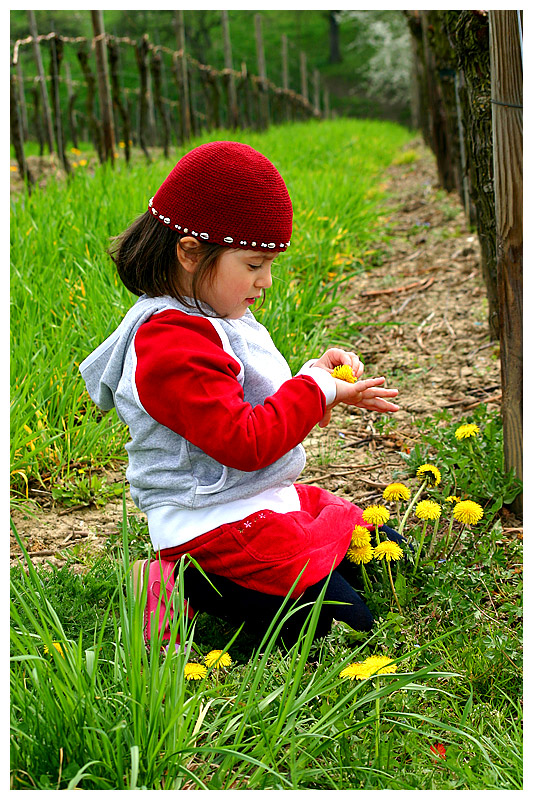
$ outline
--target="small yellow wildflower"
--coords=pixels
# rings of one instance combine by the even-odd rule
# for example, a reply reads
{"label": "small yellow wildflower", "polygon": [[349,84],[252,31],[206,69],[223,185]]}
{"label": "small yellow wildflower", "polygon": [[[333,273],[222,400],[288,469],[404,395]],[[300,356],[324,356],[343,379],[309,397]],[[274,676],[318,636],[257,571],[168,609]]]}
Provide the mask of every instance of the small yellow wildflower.
{"label": "small yellow wildflower", "polygon": [[352,538],[350,547],[354,548],[358,548],[363,547],[368,544],[370,544],[371,538],[370,531],[366,527],[362,526],[356,525],[352,533]]}
{"label": "small yellow wildflower", "polygon": [[367,507],[363,512],[363,520],[368,523],[378,526],[385,524],[390,519],[390,515],[387,509],[382,506],[375,505]]}
{"label": "small yellow wildflower", "polygon": [[386,559],[387,563],[391,560],[398,560],[402,558],[404,554],[402,549],[397,543],[390,541],[383,541],[374,548],[373,554],[375,559],[381,560]]}
{"label": "small yellow wildflower", "polygon": [[450,495],[444,500],[447,502],[453,503],[457,503],[460,502],[460,497],[458,497],[454,495]]}
{"label": "small yellow wildflower", "polygon": [[369,542],[368,544],[358,547],[351,547],[347,550],[346,557],[350,562],[357,564],[364,564],[370,562],[373,557],[373,549]]}
{"label": "small yellow wildflower", "polygon": [[364,664],[372,674],[386,674],[395,673],[397,670],[397,666],[392,659],[386,656],[371,656],[366,659],[365,660]]}
{"label": "small yellow wildflower", "polygon": [[441,474],[438,468],[433,465],[429,464],[424,464],[419,466],[416,473],[417,478],[422,481],[426,480],[430,486],[434,486],[438,485],[441,480]]}
{"label": "small yellow wildflower", "polygon": [[76,155],[80,155],[82,151],[77,148],[73,147],[70,150],[70,152]]}
{"label": "small yellow wildflower", "polygon": [[332,377],[351,383],[355,383],[355,377],[352,368],[348,365],[338,365],[333,369],[332,373]]}
{"label": "small yellow wildflower", "polygon": [[365,663],[361,662],[357,662],[351,664],[342,670],[339,675],[342,678],[346,677],[352,679],[363,680],[370,677],[370,672],[368,668]]}
{"label": "small yellow wildflower", "polygon": [[401,483],[392,483],[387,486],[384,490],[383,495],[384,500],[389,501],[408,500],[410,496],[410,491],[408,487]]}
{"label": "small yellow wildflower", "polygon": [[232,662],[231,656],[226,652],[225,654],[222,650],[218,649],[210,651],[205,657],[204,660],[208,668],[214,666],[218,668],[221,667],[229,667]]}
{"label": "small yellow wildflower", "polygon": [[464,501],[460,501],[455,507],[453,511],[454,517],[460,522],[471,525],[477,524],[481,519],[483,515],[483,510],[481,506],[473,501],[466,500]]}
{"label": "small yellow wildflower", "polygon": [[186,663],[184,670],[184,677],[188,680],[200,680],[206,676],[207,672],[206,667],[200,664],[194,663]]}
{"label": "small yellow wildflower", "polygon": [[80,159],[79,164],[79,166],[86,166],[87,164],[87,159]]}
{"label": "small yellow wildflower", "polygon": [[455,432],[455,436],[457,440],[460,440],[474,436],[476,436],[479,432],[479,427],[474,424],[468,423],[460,426]]}
{"label": "small yellow wildflower", "polygon": [[[53,642],[52,645],[59,653],[60,655],[64,657],[64,652],[60,643],[58,642]],[[44,645],[44,654],[48,654],[50,651],[47,645]]]}
{"label": "small yellow wildflower", "polygon": [[430,519],[431,520],[435,520],[439,518],[441,514],[441,508],[439,504],[431,500],[423,500],[417,504],[415,513],[418,518],[424,520]]}

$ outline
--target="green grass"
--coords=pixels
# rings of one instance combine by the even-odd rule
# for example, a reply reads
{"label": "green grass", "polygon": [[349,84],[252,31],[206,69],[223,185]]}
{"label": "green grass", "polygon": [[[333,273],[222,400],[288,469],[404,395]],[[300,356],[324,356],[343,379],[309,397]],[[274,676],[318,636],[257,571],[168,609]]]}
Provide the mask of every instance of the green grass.
{"label": "green grass", "polygon": [[[411,558],[394,575],[405,575],[407,596],[402,615],[391,609],[390,595],[379,564],[367,564],[372,590],[365,596],[377,619],[373,633],[361,636],[338,624],[324,640],[311,641],[321,601],[314,605],[297,644],[289,652],[275,644],[276,634],[291,608],[287,604],[262,640],[202,614],[189,624],[181,616],[172,633],[195,644],[190,660],[199,664],[213,647],[229,651],[234,663],[218,672],[212,668],[201,681],[186,681],[184,654],[159,655],[156,641],[148,653],[141,638],[143,600],[134,597],[129,577],[130,565],[138,553],[137,529],[124,513],[123,525],[110,544],[110,551],[81,577],[68,568],[35,569],[30,562],[12,571],[11,650],[11,784],[13,789],[220,789],[337,790],[364,789],[481,790],[522,788],[521,626],[520,608],[521,586],[512,570],[521,560],[520,542],[504,536],[500,523],[487,523],[479,547],[473,550],[466,532],[460,552],[444,563],[425,556],[422,568],[415,577]],[[372,654],[384,654],[395,661],[395,673],[353,681],[339,676],[343,668]],[[179,580],[173,594],[176,609],[184,604]],[[406,529],[415,539],[419,532],[414,518]],[[445,759],[430,750],[439,744],[445,747]]]}
{"label": "green grass", "polygon": [[[421,422],[421,444],[412,450],[397,478],[417,489],[415,470],[422,461],[438,464],[443,481],[425,494],[442,506],[436,550],[427,536],[417,570],[409,553],[391,569],[402,612],[396,608],[382,563],[369,562],[366,599],[377,621],[371,635],[358,635],[339,624],[321,642],[311,642],[319,603],[294,648],[288,652],[274,643],[288,605],[263,640],[201,614],[186,630],[182,616],[174,631],[195,640],[197,662],[212,648],[229,649],[232,667],[196,682],[184,679],[184,655],[161,656],[155,646],[148,654],[142,640],[142,603],[134,599],[128,576],[133,559],[146,555],[148,534],[140,515],[124,513],[122,528],[111,535],[105,555],[89,559],[74,551],[63,568],[33,567],[29,557],[11,572],[11,784],[13,789],[331,789],[514,790],[522,789],[522,620],[521,541],[503,528],[498,511],[519,489],[502,471],[501,422],[481,406],[468,421],[480,425],[480,434],[473,442],[456,440],[451,418],[441,415]],[[87,398],[76,364],[113,329],[134,299],[119,285],[105,252],[108,240],[138,215],[173,163],[161,161],[85,172],[80,168],[71,181],[13,199],[11,311],[12,355],[12,464],[14,495],[21,498],[37,484],[54,491],[57,502],[102,501],[115,489],[105,483],[101,468],[122,458],[126,434],[112,413],[103,418]],[[344,280],[373,264],[370,243],[378,237],[381,174],[409,139],[408,131],[381,123],[339,122],[296,125],[242,137],[276,162],[285,177],[294,201],[296,225],[291,250],[281,258],[278,276],[261,316],[294,368],[333,338],[357,346],[357,327],[342,314]],[[484,519],[472,530],[452,524],[453,554],[444,545],[452,514],[445,496],[452,491],[482,504]],[[338,677],[344,666],[376,653],[396,659],[397,673],[354,682]],[[405,529],[417,549],[423,524],[411,514]],[[446,747],[445,760],[429,750],[439,742]],[[72,570],[77,560],[85,566],[83,577]],[[179,583],[174,601],[181,606]]]}
{"label": "green grass", "polygon": [[[111,333],[135,298],[121,285],[105,252],[111,239],[147,208],[147,202],[184,150],[178,149],[170,161],[138,162],[129,168],[122,162],[111,167],[79,168],[68,182],[50,180],[45,187],[13,198],[11,230],[11,466],[14,494],[23,499],[31,487],[49,488],[52,483],[59,491],[87,478],[92,471],[124,458],[126,433],[113,412],[104,418],[88,398],[77,369],[84,357]],[[355,346],[357,327],[340,314],[334,331],[327,318],[342,305],[344,282],[365,267],[365,251],[379,224],[380,175],[409,138],[409,131],[393,124],[339,120],[335,122],[298,124],[274,128],[263,134],[220,131],[191,142],[190,146],[215,138],[235,138],[252,144],[275,162],[285,179],[294,203],[295,223],[291,248],[279,261],[274,286],[258,315],[293,368],[297,368],[332,339]]]}

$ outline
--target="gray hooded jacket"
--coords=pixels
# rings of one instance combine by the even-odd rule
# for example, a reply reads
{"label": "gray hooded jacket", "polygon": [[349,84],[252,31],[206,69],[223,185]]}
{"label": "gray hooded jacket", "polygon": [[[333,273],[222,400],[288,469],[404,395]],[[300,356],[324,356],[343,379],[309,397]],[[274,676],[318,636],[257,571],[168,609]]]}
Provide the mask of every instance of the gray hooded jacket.
{"label": "gray hooded jacket", "polygon": [[[195,510],[254,496],[271,488],[291,486],[305,466],[305,452],[301,445],[296,446],[273,464],[251,473],[224,466],[176,433],[152,418],[143,408],[136,389],[135,376],[136,364],[135,335],[140,326],[156,313],[174,308],[187,314],[202,316],[198,311],[188,308],[175,299],[167,296],[153,298],[143,295],[128,312],[116,330],[80,364],[80,370],[91,398],[104,412],[116,407],[119,419],[128,425],[131,439],[126,446],[130,462],[126,473],[134,503],[144,512],[159,506],[175,506],[182,509]],[[238,379],[243,388],[245,400],[253,406],[263,402],[291,377],[290,369],[265,329],[248,310],[242,318],[235,320],[207,317],[218,333],[223,347],[242,366]]]}

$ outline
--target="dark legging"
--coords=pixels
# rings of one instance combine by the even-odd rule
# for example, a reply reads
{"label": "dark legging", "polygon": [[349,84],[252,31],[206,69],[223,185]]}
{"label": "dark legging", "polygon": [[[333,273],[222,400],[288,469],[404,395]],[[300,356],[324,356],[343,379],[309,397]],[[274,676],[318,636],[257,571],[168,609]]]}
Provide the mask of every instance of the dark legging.
{"label": "dark legging", "polygon": [[[208,573],[213,588],[200,571],[189,566],[184,573],[184,592],[194,611],[201,611],[237,624],[245,623],[246,629],[259,635],[265,632],[283,603],[284,598],[259,592],[241,586],[224,577]],[[315,639],[325,636],[330,629],[333,619],[341,620],[357,631],[369,631],[373,623],[372,615],[362,599],[338,570],[334,570],[330,577],[326,577],[306,590],[296,603],[298,608],[285,623],[279,637],[288,647],[296,641],[307,617],[311,612],[311,604],[316,602],[325,584],[328,583],[323,600],[334,601],[336,605],[322,604],[315,633]],[[292,606],[292,600],[284,610],[283,615]]]}

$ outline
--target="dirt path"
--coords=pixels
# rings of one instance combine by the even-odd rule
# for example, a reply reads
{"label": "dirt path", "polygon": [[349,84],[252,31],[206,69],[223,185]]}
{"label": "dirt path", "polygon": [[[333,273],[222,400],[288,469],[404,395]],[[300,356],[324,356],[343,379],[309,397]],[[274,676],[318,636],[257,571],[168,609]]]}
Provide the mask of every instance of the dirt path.
{"label": "dirt path", "polygon": [[[477,237],[468,229],[458,197],[439,191],[433,156],[418,141],[407,148],[416,154],[416,161],[393,166],[386,175],[388,217],[373,258],[380,264],[355,279],[347,297],[352,316],[365,320],[361,340],[355,345],[364,362],[366,375],[385,375],[389,385],[400,389],[399,402],[401,409],[383,429],[376,415],[360,411],[336,410],[329,429],[312,431],[306,443],[308,463],[302,479],[325,487],[362,505],[381,497],[382,488],[404,469],[401,451],[411,448],[418,437],[415,421],[446,407],[459,420],[481,401],[497,407],[501,397],[498,345],[489,341],[486,294],[481,277]],[[104,548],[110,534],[115,534],[122,518],[121,499],[102,508],[49,509],[33,517],[16,512],[12,517],[35,563],[46,561],[61,564],[69,551],[76,559],[75,569],[82,570],[95,552]],[[18,548],[12,537],[12,559],[17,559]]]}

